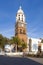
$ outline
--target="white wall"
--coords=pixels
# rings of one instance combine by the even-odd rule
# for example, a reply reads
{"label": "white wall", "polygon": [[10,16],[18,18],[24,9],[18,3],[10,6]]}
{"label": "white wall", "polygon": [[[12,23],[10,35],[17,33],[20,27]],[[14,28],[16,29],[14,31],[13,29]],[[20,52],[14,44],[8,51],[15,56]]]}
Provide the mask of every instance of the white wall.
{"label": "white wall", "polygon": [[43,43],[41,43],[41,51],[43,51]]}
{"label": "white wall", "polygon": [[38,44],[39,40],[38,39],[30,38],[32,39],[31,48],[32,51],[38,51]]}
{"label": "white wall", "polygon": [[32,49],[31,47],[32,51],[33,51],[37,52],[38,50],[39,41],[40,42],[42,41],[40,39],[32,38],[31,37],[32,41]]}
{"label": "white wall", "polygon": [[[31,51],[34,52],[34,51],[37,52],[38,50],[38,45],[40,41],[41,43],[41,40],[40,39],[32,38],[28,38],[28,40],[31,39]],[[30,45],[29,41],[28,42]],[[29,50],[29,47],[28,48]]]}

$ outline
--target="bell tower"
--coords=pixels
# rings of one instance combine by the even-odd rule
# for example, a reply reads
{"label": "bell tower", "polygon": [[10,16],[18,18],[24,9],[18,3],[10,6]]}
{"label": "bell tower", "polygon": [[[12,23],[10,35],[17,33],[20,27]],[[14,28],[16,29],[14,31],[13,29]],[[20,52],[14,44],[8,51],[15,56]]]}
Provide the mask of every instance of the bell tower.
{"label": "bell tower", "polygon": [[15,36],[17,36],[23,41],[26,43],[27,43],[27,39],[26,28],[25,16],[23,11],[21,7],[21,5],[16,15],[16,19],[15,32]]}

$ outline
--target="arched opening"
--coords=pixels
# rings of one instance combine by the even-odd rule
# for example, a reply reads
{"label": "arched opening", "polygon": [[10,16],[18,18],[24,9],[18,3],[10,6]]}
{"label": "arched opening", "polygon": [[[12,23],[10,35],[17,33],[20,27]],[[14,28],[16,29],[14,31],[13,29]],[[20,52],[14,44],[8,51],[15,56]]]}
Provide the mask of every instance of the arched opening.
{"label": "arched opening", "polygon": [[22,29],[20,29],[20,34],[22,34]]}

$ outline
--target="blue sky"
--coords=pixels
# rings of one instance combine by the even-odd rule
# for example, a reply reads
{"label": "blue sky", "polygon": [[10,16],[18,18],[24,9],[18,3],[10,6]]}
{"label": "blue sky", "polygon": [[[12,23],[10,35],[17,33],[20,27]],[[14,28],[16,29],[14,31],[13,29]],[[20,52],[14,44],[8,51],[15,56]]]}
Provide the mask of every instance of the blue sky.
{"label": "blue sky", "polygon": [[11,38],[13,35],[14,37],[15,31],[14,32],[15,27],[16,19],[16,14],[20,6],[21,6],[25,14],[27,26],[27,33],[28,37],[39,38],[43,38],[43,0],[0,0],[0,34],[1,34],[6,37]]}

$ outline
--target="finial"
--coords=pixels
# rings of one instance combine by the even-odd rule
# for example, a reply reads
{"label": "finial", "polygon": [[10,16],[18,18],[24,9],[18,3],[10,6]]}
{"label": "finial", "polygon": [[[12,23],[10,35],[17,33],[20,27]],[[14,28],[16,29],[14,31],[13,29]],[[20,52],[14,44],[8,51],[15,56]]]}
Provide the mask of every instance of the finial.
{"label": "finial", "polygon": [[20,8],[21,10],[21,5]]}

